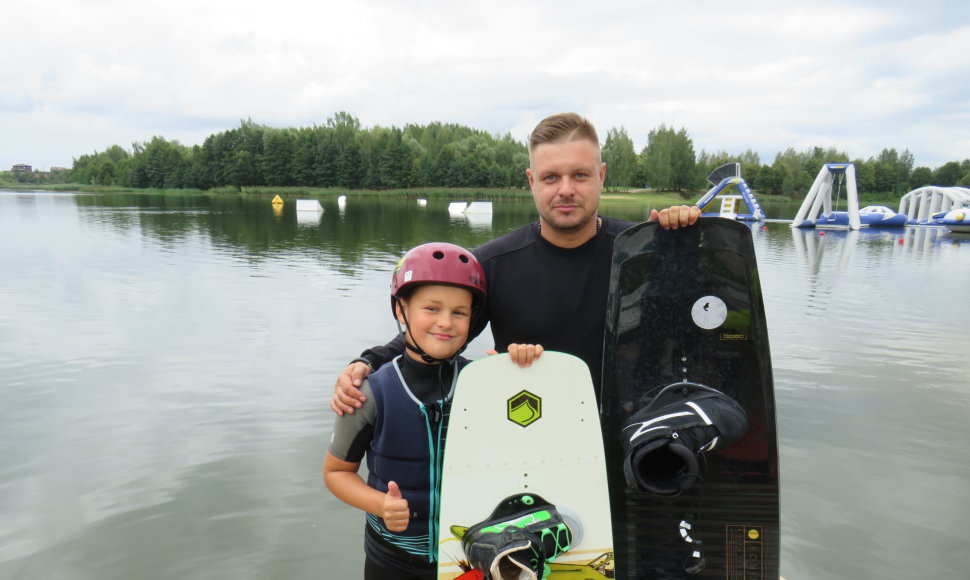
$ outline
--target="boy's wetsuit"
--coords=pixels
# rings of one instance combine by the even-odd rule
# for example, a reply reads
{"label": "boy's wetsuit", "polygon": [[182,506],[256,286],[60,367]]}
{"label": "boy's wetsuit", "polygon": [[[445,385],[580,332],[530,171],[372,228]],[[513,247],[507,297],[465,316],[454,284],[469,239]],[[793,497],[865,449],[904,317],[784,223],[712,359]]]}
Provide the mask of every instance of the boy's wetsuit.
{"label": "boy's wetsuit", "polygon": [[386,493],[388,481],[395,481],[409,505],[411,518],[405,532],[389,532],[381,518],[368,512],[365,539],[367,566],[376,578],[393,571],[395,577],[436,578],[438,504],[442,455],[447,418],[454,387],[455,371],[469,362],[459,357],[453,365],[425,365],[402,355],[370,375],[362,387],[369,399],[357,413],[337,418],[329,452],[339,459],[357,464],[366,458],[368,469],[367,484],[373,488]]}
{"label": "boy's wetsuit", "polygon": [[[607,300],[614,239],[619,233],[632,226],[632,222],[603,217],[601,226],[595,236],[577,248],[561,248],[550,243],[540,236],[538,223],[532,223],[488,242],[473,251],[485,270],[488,296],[483,316],[477,317],[471,336],[478,336],[490,321],[496,350],[504,353],[510,343],[541,344],[545,349],[565,352],[579,357],[587,363],[597,389],[600,381]],[[375,369],[403,351],[403,338],[399,336],[386,345],[369,349],[360,355]]]}

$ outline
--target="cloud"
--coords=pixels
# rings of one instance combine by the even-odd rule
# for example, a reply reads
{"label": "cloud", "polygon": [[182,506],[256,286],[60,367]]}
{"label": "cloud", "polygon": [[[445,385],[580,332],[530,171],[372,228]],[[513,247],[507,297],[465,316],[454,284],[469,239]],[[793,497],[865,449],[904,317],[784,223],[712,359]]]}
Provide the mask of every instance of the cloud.
{"label": "cloud", "polygon": [[970,157],[970,130],[966,122],[970,52],[964,50],[970,7],[936,2],[869,1],[713,2],[607,1],[593,5],[571,1],[494,2],[466,5],[440,0],[376,0],[301,2],[295,0],[216,2],[211,0],[152,2],[38,0],[18,25],[8,27],[6,42],[17,49],[0,54],[0,167],[23,161],[39,167],[70,164],[70,158],[117,143],[124,146],[159,135],[191,145],[246,118],[276,126],[309,126],[345,109],[367,126],[453,121],[524,140],[536,121],[553,112],[573,109],[590,117],[605,135],[610,127],[625,127],[639,148],[660,124],[687,129],[697,150],[758,151],[764,163],[788,147],[831,146],[866,159],[886,147],[911,150],[918,164],[935,165]]}

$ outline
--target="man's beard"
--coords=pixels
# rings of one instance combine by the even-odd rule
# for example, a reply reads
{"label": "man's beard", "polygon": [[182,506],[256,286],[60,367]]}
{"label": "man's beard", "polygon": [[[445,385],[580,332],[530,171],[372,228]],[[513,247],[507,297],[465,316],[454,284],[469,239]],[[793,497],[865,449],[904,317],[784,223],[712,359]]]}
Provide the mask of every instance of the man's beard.
{"label": "man's beard", "polygon": [[585,214],[584,218],[577,222],[565,225],[561,224],[563,220],[555,220],[550,218],[548,214],[554,214],[555,210],[554,209],[542,215],[542,221],[551,229],[561,233],[572,233],[580,230],[588,225],[591,221],[595,219],[595,212]]}

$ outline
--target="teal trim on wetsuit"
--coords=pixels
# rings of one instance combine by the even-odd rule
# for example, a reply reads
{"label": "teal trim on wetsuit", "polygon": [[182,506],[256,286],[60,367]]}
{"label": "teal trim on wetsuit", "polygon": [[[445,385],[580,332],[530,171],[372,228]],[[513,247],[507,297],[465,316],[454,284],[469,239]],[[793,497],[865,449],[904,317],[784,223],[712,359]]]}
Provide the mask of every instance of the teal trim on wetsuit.
{"label": "teal trim on wetsuit", "polygon": [[[400,357],[368,376],[377,411],[373,427],[373,436],[367,454],[368,486],[383,492],[387,491],[389,481],[396,481],[411,510],[411,519],[405,532],[392,532],[387,529],[382,519],[372,514],[367,514],[368,525],[385,541],[411,555],[420,556],[430,562],[437,561],[438,520],[442,461],[448,414],[457,376],[457,372],[448,372],[451,380],[447,391],[432,400],[426,392],[423,398],[412,391],[401,371],[401,366],[413,365],[410,371],[447,371],[435,365],[423,365]],[[463,367],[468,361],[460,357],[450,370]]]}

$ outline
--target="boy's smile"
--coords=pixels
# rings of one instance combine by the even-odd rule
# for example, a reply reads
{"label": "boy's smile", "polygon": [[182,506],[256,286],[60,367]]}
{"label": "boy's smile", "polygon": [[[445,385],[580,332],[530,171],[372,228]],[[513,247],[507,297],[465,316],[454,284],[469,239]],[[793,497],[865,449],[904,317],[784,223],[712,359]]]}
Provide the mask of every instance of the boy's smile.
{"label": "boy's smile", "polygon": [[[470,291],[459,287],[437,284],[426,284],[415,289],[403,307],[405,317],[402,318],[399,305],[398,320],[407,326],[409,339],[430,356],[436,359],[448,359],[455,355],[464,347],[468,337],[472,310],[472,295]],[[408,355],[417,360],[421,360],[420,356],[408,349]]]}

